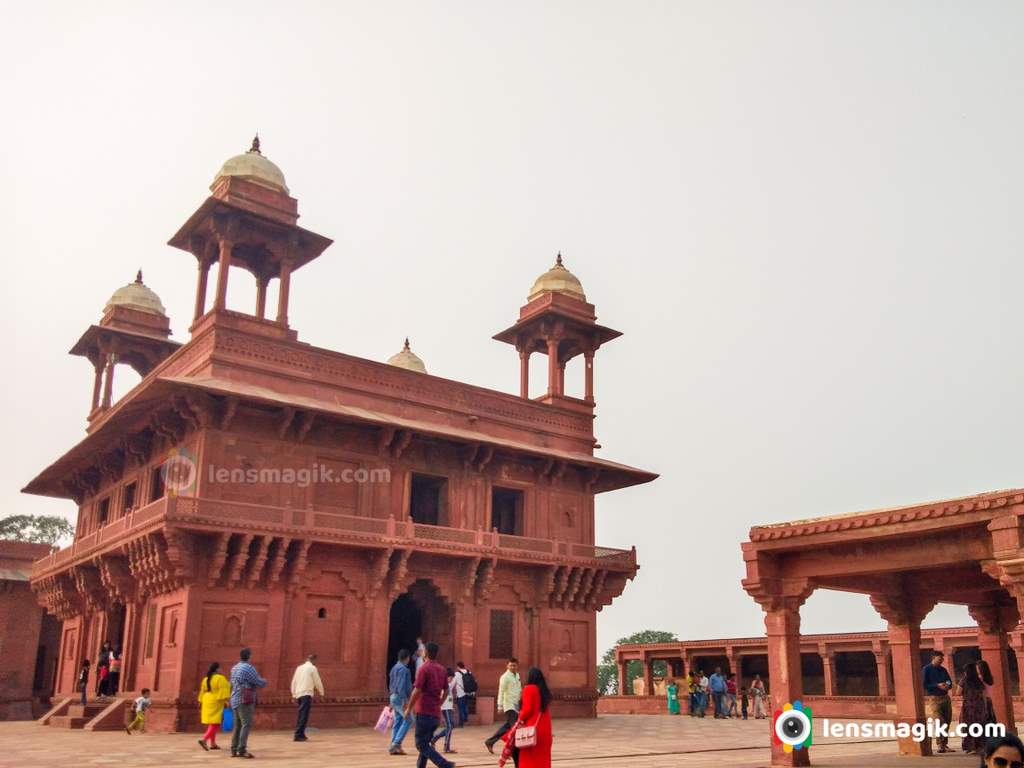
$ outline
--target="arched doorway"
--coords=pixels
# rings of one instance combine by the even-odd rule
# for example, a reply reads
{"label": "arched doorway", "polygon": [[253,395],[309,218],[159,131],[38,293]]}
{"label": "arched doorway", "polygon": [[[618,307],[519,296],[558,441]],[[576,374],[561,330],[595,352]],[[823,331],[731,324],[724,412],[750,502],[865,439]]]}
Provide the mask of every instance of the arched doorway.
{"label": "arched doorway", "polygon": [[449,605],[432,582],[422,579],[417,581],[403,594],[398,596],[392,604],[390,611],[387,665],[388,669],[395,663],[399,651],[404,648],[414,653],[418,636],[425,642],[435,642],[440,646],[438,661],[446,666],[453,666],[455,660],[453,646],[452,613]]}

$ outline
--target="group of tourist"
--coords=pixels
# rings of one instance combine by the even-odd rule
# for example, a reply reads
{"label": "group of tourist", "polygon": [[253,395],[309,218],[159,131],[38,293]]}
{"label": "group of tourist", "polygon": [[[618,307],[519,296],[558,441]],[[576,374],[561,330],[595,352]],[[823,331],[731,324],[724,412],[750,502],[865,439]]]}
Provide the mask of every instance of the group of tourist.
{"label": "group of tourist", "polygon": [[[960,723],[966,725],[984,725],[997,722],[993,700],[992,688],[994,681],[990,667],[985,660],[972,661],[965,666],[962,674],[955,686],[949,672],[943,665],[944,655],[942,651],[933,650],[929,664],[922,669],[922,676],[927,716],[948,726],[952,720],[952,703],[950,697],[951,691],[961,697]],[[982,754],[986,741],[984,735],[974,736],[968,734],[961,739],[963,752]],[[946,736],[936,737],[936,746],[939,753],[952,752]]]}
{"label": "group of tourist", "polygon": [[[109,641],[105,641],[101,647],[95,670],[95,695],[97,699],[102,700],[117,695],[120,685],[120,676],[122,661],[122,654],[120,646],[112,646]],[[81,701],[83,705],[87,704],[88,685],[91,674],[91,661],[87,659],[82,662],[80,669],[77,686],[81,696]]]}
{"label": "group of tourist", "polygon": [[[750,714],[756,719],[767,718],[766,687],[760,675],[755,675],[749,689],[745,686],[738,687],[735,673],[724,674],[717,666],[711,676],[706,676],[703,670],[688,673],[682,683],[688,695],[688,712],[691,717],[705,718],[709,700],[712,705],[715,719],[740,718],[746,720]],[[681,714],[680,687],[675,680],[669,680],[666,687],[669,714]]]}
{"label": "group of tourist", "polygon": [[[445,668],[436,661],[439,650],[437,643],[419,641],[414,655],[407,649],[400,650],[389,675],[389,700],[393,719],[388,754],[403,755],[402,743],[409,730],[414,727],[416,749],[418,753],[417,768],[426,768],[429,761],[440,768],[454,768],[455,763],[443,756],[457,753],[451,746],[454,728],[466,725],[469,700],[477,691],[477,682],[461,660],[454,668]],[[541,670],[536,667],[530,669],[524,686],[520,677],[517,658],[509,658],[498,685],[497,710],[505,717],[496,732],[483,743],[493,755],[495,744],[503,744],[498,766],[503,766],[510,760],[523,768],[550,768],[552,737],[550,714],[551,693]],[[444,739],[443,755],[437,751],[436,744]],[[459,714],[457,722],[454,715],[456,706]]]}
{"label": "group of tourist", "polygon": [[[239,662],[232,667],[229,679],[220,673],[220,663],[211,663],[200,685],[201,723],[207,727],[197,744],[205,750],[220,750],[215,738],[223,723],[225,709],[229,707],[232,715],[231,757],[251,759],[255,756],[248,750],[248,740],[251,732],[259,690],[269,683],[261,676],[251,661],[251,649],[243,648],[239,653]],[[291,685],[291,694],[297,705],[296,725],[292,740],[299,742],[309,741],[306,732],[314,695],[324,695],[324,687],[316,665],[316,655],[312,654],[294,670]]]}

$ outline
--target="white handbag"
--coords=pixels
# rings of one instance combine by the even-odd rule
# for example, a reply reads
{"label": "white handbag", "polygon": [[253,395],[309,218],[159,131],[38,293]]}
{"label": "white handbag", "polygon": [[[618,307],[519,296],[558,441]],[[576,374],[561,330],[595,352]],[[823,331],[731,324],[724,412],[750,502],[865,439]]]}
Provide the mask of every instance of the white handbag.
{"label": "white handbag", "polygon": [[521,726],[516,729],[515,736],[515,747],[519,749],[534,747],[537,743],[536,726]]}

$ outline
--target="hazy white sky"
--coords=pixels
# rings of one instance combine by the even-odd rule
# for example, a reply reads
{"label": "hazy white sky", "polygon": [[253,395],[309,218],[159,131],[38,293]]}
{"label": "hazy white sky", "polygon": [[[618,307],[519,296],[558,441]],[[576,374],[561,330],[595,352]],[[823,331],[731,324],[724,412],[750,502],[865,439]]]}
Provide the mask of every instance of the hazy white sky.
{"label": "hazy white sky", "polygon": [[[488,337],[513,321],[530,285],[560,248],[605,323],[626,333],[596,357],[597,431],[605,456],[661,472],[655,484],[600,496],[598,542],[638,549],[643,568],[621,599],[601,614],[599,646],[643,628],[669,629],[686,638],[762,633],[761,611],[741,589],[740,543],[751,525],[1024,485],[1020,286],[1023,281],[1024,6],[1018,2],[560,2],[260,3],[10,3],[0,27],[0,197],[5,275],[0,312],[7,342],[3,397],[6,439],[0,447],[0,513],[72,513],[72,503],[22,496],[17,489],[82,436],[91,390],[91,367],[65,353],[114,291],[141,269],[169,310],[176,339],[185,338],[194,294],[194,259],[163,244],[201,201],[221,161],[247,148],[254,129],[299,199],[303,225],[336,239],[331,249],[292,280],[291,321],[305,341],[378,360],[396,352],[407,333],[432,373],[509,391],[517,387],[516,353]],[[819,593],[805,607],[805,631],[865,630],[883,626],[864,597]],[[939,607],[929,624],[967,623],[963,609]],[[236,279],[235,306],[251,301]]]}

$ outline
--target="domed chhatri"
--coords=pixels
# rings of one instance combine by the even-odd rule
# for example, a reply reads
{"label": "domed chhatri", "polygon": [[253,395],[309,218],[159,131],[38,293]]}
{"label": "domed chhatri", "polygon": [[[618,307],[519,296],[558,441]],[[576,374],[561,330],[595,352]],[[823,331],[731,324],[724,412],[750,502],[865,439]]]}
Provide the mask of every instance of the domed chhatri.
{"label": "domed chhatri", "polygon": [[387,363],[394,366],[422,373],[427,373],[424,361],[411,351],[410,346],[409,339],[406,337],[403,349],[399,352],[388,359]]}
{"label": "domed chhatri", "polygon": [[237,177],[246,179],[255,183],[289,195],[289,191],[283,173],[279,167],[262,155],[260,148],[260,142],[257,134],[253,140],[251,148],[246,152],[228,159],[217,173],[210,188],[211,192],[223,177]]}
{"label": "domed chhatri", "polygon": [[558,253],[554,266],[537,278],[532,287],[528,296],[528,301],[532,301],[543,293],[561,293],[585,302],[586,298],[583,288],[578,278],[563,265],[562,256]]}
{"label": "domed chhatri", "polygon": [[116,306],[124,307],[151,314],[166,317],[166,311],[158,295],[143,283],[141,270],[139,270],[134,282],[117,289],[107,302],[104,308],[104,314]]}

